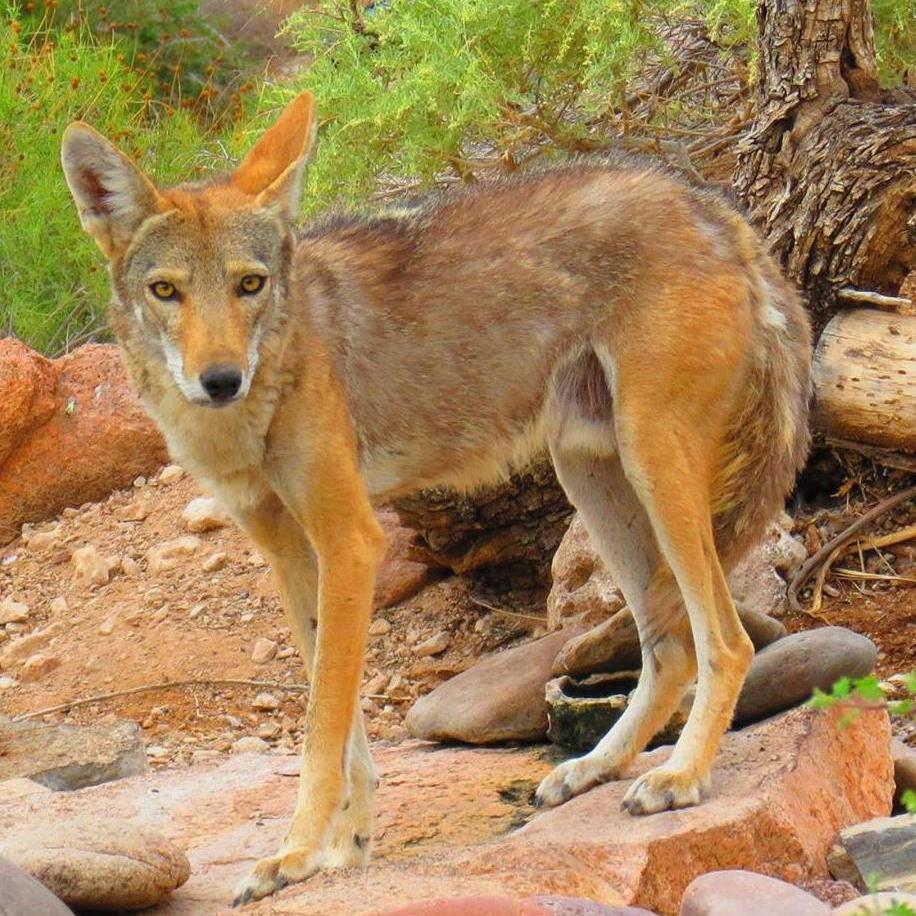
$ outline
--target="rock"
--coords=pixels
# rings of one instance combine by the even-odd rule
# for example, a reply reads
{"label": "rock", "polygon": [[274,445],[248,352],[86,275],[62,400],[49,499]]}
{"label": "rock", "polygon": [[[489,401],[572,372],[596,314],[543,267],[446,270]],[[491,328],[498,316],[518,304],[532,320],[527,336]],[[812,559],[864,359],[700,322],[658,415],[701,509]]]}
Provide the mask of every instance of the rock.
{"label": "rock", "polygon": [[149,550],[146,555],[149,572],[154,575],[171,569],[179,565],[182,561],[196,553],[201,545],[200,539],[192,535],[187,535],[159,544]]}
{"label": "rock", "polygon": [[0,676],[0,690],[10,689],[17,686],[19,682],[13,678],[9,676]]}
{"label": "rock", "polygon": [[114,629],[114,620],[111,618],[106,618],[100,625],[98,629],[99,633],[104,636],[111,635]]}
{"label": "rock", "polygon": [[25,622],[29,617],[30,611],[28,606],[24,603],[16,601],[10,598],[6,598],[0,604],[0,625],[4,625],[12,622]]}
{"label": "rock", "polygon": [[58,615],[67,613],[69,609],[65,596],[56,596],[50,603],[50,609],[53,614]]}
{"label": "rock", "polygon": [[383,618],[376,618],[370,625],[368,629],[368,634],[371,636],[379,636],[388,634],[391,629],[391,624]]}
{"label": "rock", "polygon": [[274,641],[264,637],[259,637],[255,642],[253,648],[251,658],[255,664],[264,664],[272,659],[276,656],[278,648],[278,644]]}
{"label": "rock", "polygon": [[101,557],[94,545],[87,545],[72,552],[71,559],[71,564],[73,568],[75,584],[82,586],[91,585],[104,585],[108,583],[110,578],[111,566],[109,562]]}
{"label": "rock", "polygon": [[751,722],[806,701],[816,687],[827,691],[841,676],[864,677],[874,669],[877,653],[874,642],[852,631],[838,627],[824,627],[787,636],[757,653],[750,668],[739,698],[734,716],[736,725]]}
{"label": "rock", "polygon": [[545,693],[549,720],[547,736],[551,742],[575,751],[590,751],[619,718],[628,705],[629,696],[636,686],[639,672],[620,672],[613,674],[597,674],[575,682],[567,675],[547,682]]}
{"label": "rock", "polygon": [[753,611],[765,615],[780,615],[785,611],[787,583],[808,556],[804,546],[788,532],[792,521],[786,516],[782,522],[771,525],[761,543],[731,571],[728,577],[729,585],[736,606],[742,611]]}
{"label": "rock", "polygon": [[193,533],[200,533],[225,527],[231,520],[227,511],[213,497],[199,497],[190,501],[184,510],[181,517],[186,529]]}
{"label": "rock", "polygon": [[894,763],[895,791],[895,800],[896,804],[902,804],[902,794],[908,790],[916,792],[916,748],[910,747],[897,739],[893,739],[891,745],[891,752]]}
{"label": "rock", "polygon": [[[578,637],[573,638],[561,649],[552,665],[552,674],[582,676],[597,673],[630,671],[640,668],[642,660],[638,634],[635,623],[628,608],[624,607],[609,618]],[[752,611],[738,611],[745,629],[758,651],[786,635],[786,629],[780,622]]]}
{"label": "rock", "polygon": [[484,896],[464,896],[421,900],[391,909],[373,911],[369,916],[654,916],[648,911],[640,908],[609,906],[581,898],[546,896],[520,898],[505,896],[488,895]]}
{"label": "rock", "polygon": [[749,871],[726,870],[709,872],[697,878],[687,887],[682,900],[679,916],[737,916],[741,914],[752,914],[756,916],[830,916],[830,908],[816,898],[786,882]]}
{"label": "rock", "polygon": [[40,679],[61,665],[61,659],[56,656],[49,655],[42,653],[35,653],[26,660],[19,672],[19,679],[23,682],[32,682]]}
{"label": "rock", "polygon": [[270,693],[262,692],[257,695],[252,702],[252,708],[256,710],[267,711],[279,709],[280,703],[276,696]]}
{"label": "rock", "polygon": [[41,552],[56,544],[60,537],[60,532],[58,528],[50,530],[37,532],[28,539],[27,545],[30,551]]}
{"label": "rock", "polygon": [[0,842],[0,854],[33,876],[70,906],[79,909],[106,910],[133,910],[150,906],[187,881],[191,868],[185,854],[157,830],[114,817],[75,817],[38,826],[19,827]]}
{"label": "rock", "polygon": [[605,620],[621,608],[625,603],[621,593],[605,569],[603,562],[592,547],[583,521],[577,513],[573,518],[553,558],[551,567],[552,585],[547,601],[548,629],[555,630],[571,619],[579,619],[584,625],[593,626]]}
{"label": "rock", "polygon": [[24,521],[36,522],[55,517],[63,508],[103,498],[117,488],[128,485],[138,474],[150,473],[167,459],[164,442],[129,385],[115,345],[85,345],[54,361],[46,359],[13,338],[0,339],[0,427],[4,432],[0,442],[0,545],[14,538]]}
{"label": "rock", "polygon": [[0,745],[4,749],[0,759],[0,781],[24,776],[53,790],[73,790],[144,773],[147,768],[143,738],[139,727],[134,721],[118,721],[112,725],[99,723],[87,726],[53,725],[31,721],[16,722],[0,717]]}
{"label": "rock", "polygon": [[854,899],[832,910],[832,916],[884,916],[890,912],[893,906],[908,906],[916,913],[916,894],[884,891]]}
{"label": "rock", "polygon": [[46,645],[62,631],[63,625],[61,621],[55,621],[42,629],[14,640],[0,652],[0,670],[19,664],[39,649]]}
{"label": "rock", "polygon": [[73,916],[72,911],[43,885],[26,872],[11,862],[0,858],[0,887],[3,891],[0,895],[0,916]]}
{"label": "rock", "polygon": [[547,715],[544,691],[552,662],[558,650],[576,631],[566,629],[489,657],[441,685],[414,703],[404,723],[413,736],[430,740],[456,740],[476,744],[513,740],[531,740],[544,737],[547,727]]}
{"label": "rock", "polygon": [[444,631],[440,631],[429,638],[417,644],[414,648],[414,654],[420,658],[431,656],[439,655],[447,649],[450,643],[450,634]]}
{"label": "rock", "polygon": [[[591,546],[585,526],[580,517],[575,515],[554,557],[552,567],[552,586],[547,602],[549,628],[554,629],[572,618],[588,626],[594,626],[609,618],[623,606],[624,600],[600,558]],[[806,557],[805,548],[789,534],[790,519],[786,518],[770,526],[763,540],[729,575],[729,583],[738,611],[765,615],[783,610],[786,598],[786,582]],[[612,668],[567,668],[556,673],[592,673]]]}
{"label": "rock", "polygon": [[842,829],[827,856],[827,863],[831,873],[836,879],[848,881],[861,890],[866,890],[866,882],[874,878],[874,889],[916,893],[916,814],[903,814],[892,817],[880,817]]}
{"label": "rock", "polygon": [[[824,875],[824,854],[840,827],[887,812],[892,792],[888,718],[884,712],[868,711],[845,730],[836,729],[837,715],[800,709],[725,737],[714,768],[709,798],[699,807],[634,819],[620,810],[620,801],[633,776],[667,759],[669,748],[640,756],[624,780],[599,786],[556,809],[534,810],[530,803],[533,790],[554,763],[540,747],[490,748],[449,747],[432,749],[416,742],[373,749],[379,776],[373,865],[368,883],[351,869],[329,871],[313,880],[284,889],[278,897],[246,906],[245,916],[263,916],[280,912],[302,916],[357,914],[431,898],[467,895],[533,896],[562,893],[620,906],[637,906],[668,916],[676,914],[683,891],[695,877],[713,869],[765,869],[774,877],[798,883]],[[173,899],[173,911],[204,916],[226,911],[228,893],[256,859],[273,853],[283,841],[298,790],[299,755],[242,754],[179,768],[171,767],[69,794],[53,793],[30,784],[40,795],[0,789],[0,837],[35,819],[66,820],[75,812],[102,817],[133,818],[166,829],[185,846],[194,865],[194,876]]]}
{"label": "rock", "polygon": [[168,464],[160,472],[157,479],[158,482],[167,485],[176,483],[182,479],[185,475],[184,469],[180,466],[176,464]]}
{"label": "rock", "polygon": [[414,530],[401,525],[396,512],[390,509],[381,509],[376,515],[385,535],[387,543],[387,548],[376,576],[374,604],[375,608],[387,608],[403,602],[418,593],[430,581],[431,571],[427,565],[411,559],[410,550],[416,534]]}
{"label": "rock", "polygon": [[210,555],[202,565],[202,570],[207,573],[212,573],[224,568],[228,562],[228,553],[220,551]]}
{"label": "rock", "polygon": [[255,736],[246,736],[236,740],[232,745],[231,749],[233,754],[239,754],[252,752],[255,753],[262,753],[269,750],[269,745],[262,738]]}

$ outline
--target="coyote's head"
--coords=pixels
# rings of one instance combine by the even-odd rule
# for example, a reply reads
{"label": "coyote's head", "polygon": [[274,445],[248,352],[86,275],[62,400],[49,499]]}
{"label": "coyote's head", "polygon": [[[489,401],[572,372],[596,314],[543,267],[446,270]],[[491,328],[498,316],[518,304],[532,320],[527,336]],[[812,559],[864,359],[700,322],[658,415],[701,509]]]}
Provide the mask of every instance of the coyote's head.
{"label": "coyote's head", "polygon": [[113,145],[83,122],[74,122],[65,131],[62,147],[62,165],[84,227],[109,259],[119,325],[134,322],[136,333],[166,365],[180,391],[194,404],[222,407],[247,395],[258,361],[259,341],[286,296],[292,248],[292,224],[297,211],[302,175],[315,134],[314,99],[307,92],[297,97],[261,138],[235,172],[202,184],[158,189]]}

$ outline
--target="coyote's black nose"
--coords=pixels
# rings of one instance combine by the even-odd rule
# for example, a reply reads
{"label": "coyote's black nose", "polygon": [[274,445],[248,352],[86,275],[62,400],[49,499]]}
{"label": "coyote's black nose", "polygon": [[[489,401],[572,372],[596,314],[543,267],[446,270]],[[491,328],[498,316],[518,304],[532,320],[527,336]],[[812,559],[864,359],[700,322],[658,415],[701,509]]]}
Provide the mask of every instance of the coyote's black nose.
{"label": "coyote's black nose", "polygon": [[232,366],[222,365],[216,365],[208,368],[200,375],[200,383],[211,399],[217,403],[224,403],[230,401],[237,395],[242,383],[242,375],[240,371]]}

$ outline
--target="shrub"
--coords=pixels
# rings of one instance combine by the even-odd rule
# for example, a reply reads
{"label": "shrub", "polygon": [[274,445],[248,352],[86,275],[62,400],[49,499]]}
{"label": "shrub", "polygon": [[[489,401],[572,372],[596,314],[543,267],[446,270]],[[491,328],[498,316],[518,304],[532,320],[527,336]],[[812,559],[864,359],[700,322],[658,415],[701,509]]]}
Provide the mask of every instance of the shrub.
{"label": "shrub", "polygon": [[60,136],[67,123],[76,118],[85,119],[135,157],[153,175],[164,181],[183,180],[205,164],[200,155],[207,136],[187,112],[172,109],[154,100],[148,85],[121,61],[116,46],[95,43],[77,33],[63,32],[54,41],[48,36],[27,36],[20,22],[11,16],[0,25],[0,250],[3,298],[0,308],[0,334],[12,333],[44,352],[55,354],[99,331],[108,290],[103,261],[92,240],[82,232],[59,162]]}

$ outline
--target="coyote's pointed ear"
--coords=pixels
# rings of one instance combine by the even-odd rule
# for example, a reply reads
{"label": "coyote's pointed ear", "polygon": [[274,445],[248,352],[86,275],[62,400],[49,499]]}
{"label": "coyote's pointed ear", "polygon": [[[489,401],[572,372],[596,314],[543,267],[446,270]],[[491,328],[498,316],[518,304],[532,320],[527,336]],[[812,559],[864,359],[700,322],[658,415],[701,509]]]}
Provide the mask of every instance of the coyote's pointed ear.
{"label": "coyote's pointed ear", "polygon": [[284,219],[291,221],[298,212],[302,176],[312,148],[316,131],[315,102],[311,93],[303,92],[287,105],[276,122],[259,140],[232,176],[232,184],[245,193],[256,197],[260,206],[276,208]]}
{"label": "coyote's pointed ear", "polygon": [[66,179],[78,209],[83,227],[95,240],[109,258],[126,248],[140,224],[148,217],[167,208],[151,183],[117,148],[85,123],[77,121],[69,125],[63,134],[61,156]]}

